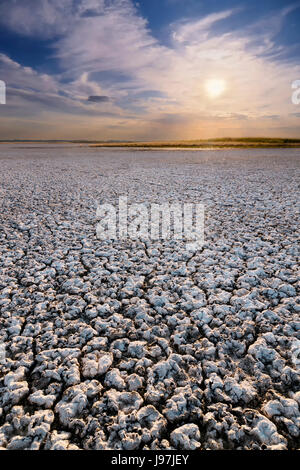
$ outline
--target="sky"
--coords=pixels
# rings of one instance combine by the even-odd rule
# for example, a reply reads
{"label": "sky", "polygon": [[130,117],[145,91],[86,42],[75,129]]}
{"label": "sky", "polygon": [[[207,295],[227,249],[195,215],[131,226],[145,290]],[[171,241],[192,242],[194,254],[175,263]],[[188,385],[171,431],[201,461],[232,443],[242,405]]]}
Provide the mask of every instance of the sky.
{"label": "sky", "polygon": [[0,104],[0,139],[139,140],[186,140],[227,137],[300,137],[300,106],[292,102],[292,83],[300,78],[300,2],[285,0],[209,0],[84,0],[0,0],[0,79],[6,83],[6,104]]}

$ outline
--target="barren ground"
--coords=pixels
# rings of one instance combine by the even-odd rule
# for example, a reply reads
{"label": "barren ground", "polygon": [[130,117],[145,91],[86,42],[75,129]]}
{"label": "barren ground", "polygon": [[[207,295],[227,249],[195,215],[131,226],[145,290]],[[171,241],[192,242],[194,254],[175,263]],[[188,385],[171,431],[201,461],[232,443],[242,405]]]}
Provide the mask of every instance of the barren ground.
{"label": "barren ground", "polygon": [[[298,247],[299,237],[299,150],[144,151],[88,148],[69,145],[4,145],[0,147],[1,252],[0,297],[0,447],[12,449],[300,449],[300,344]],[[119,195],[127,195],[131,203],[172,201],[199,202],[205,204],[205,245],[192,256],[186,252],[183,242],[101,241],[96,238],[96,201],[116,203]]]}

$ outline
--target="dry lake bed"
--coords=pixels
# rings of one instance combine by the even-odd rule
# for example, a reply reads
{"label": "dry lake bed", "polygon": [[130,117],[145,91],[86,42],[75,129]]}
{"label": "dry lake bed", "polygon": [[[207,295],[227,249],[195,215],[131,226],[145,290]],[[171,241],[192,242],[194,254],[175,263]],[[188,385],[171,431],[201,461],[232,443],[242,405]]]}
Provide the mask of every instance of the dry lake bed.
{"label": "dry lake bed", "polygon": [[[1,251],[0,282],[0,448],[7,449],[252,449],[300,449],[300,371],[299,230],[300,149],[218,150],[186,151],[90,148],[76,145],[2,144],[0,148]],[[99,240],[96,236],[96,210],[98,202],[116,204],[120,195],[127,196],[130,203],[193,202],[205,205],[205,244],[191,256],[182,241],[166,240]]]}

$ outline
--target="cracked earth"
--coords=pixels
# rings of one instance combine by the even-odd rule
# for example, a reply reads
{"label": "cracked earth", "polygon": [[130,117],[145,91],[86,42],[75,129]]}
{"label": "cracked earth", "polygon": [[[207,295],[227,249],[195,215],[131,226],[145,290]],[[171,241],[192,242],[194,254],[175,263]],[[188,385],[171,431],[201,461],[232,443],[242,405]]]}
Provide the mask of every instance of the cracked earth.
{"label": "cracked earth", "polygon": [[[299,150],[157,151],[108,150],[62,145],[15,145],[0,146],[1,187],[0,362],[0,448],[5,449],[187,449],[300,449],[300,344],[298,247],[299,221]],[[205,207],[205,245],[192,256],[186,252],[184,243],[172,241],[101,241],[96,238],[96,201],[117,204],[118,195],[126,195],[131,203],[175,201],[203,203]]]}

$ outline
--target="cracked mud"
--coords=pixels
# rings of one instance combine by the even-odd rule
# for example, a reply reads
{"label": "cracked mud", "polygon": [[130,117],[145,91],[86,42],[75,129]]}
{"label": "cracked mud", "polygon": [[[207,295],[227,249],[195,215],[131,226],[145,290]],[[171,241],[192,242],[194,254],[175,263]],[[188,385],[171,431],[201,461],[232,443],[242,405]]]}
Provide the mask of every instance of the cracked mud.
{"label": "cracked mud", "polygon": [[[300,344],[298,246],[299,150],[215,151],[194,152],[103,150],[72,146],[2,146],[0,150],[1,181],[0,370],[0,448],[8,449],[300,449]],[[205,207],[205,245],[192,256],[185,251],[184,243],[172,241],[99,241],[95,233],[97,200],[116,204],[118,195],[127,195],[131,203],[174,201],[203,203]]]}

